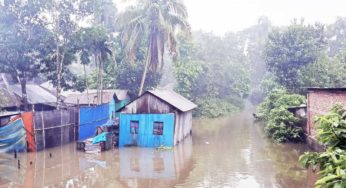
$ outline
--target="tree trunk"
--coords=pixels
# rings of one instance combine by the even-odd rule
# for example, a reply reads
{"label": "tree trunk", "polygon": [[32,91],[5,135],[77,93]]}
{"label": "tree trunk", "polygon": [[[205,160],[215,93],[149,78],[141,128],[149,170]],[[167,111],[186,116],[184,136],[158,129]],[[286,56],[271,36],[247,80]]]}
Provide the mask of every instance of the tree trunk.
{"label": "tree trunk", "polygon": [[84,76],[86,87],[87,96],[88,106],[90,106],[89,93],[88,84],[86,70],[86,65],[85,64],[83,65],[84,69]]}
{"label": "tree trunk", "polygon": [[97,99],[96,104],[100,104],[100,100],[99,85],[100,80],[99,67],[99,63],[101,62],[98,62],[99,58],[98,60],[98,55],[96,52],[94,56],[95,60],[95,63],[98,70],[96,71],[98,71],[97,76],[97,83],[96,81],[97,85]]}
{"label": "tree trunk", "polygon": [[26,74],[24,71],[23,76],[20,80],[22,95],[22,100],[24,111],[28,111],[29,110],[28,101],[27,95],[26,82]]}
{"label": "tree trunk", "polygon": [[[62,71],[64,58],[64,54],[63,52],[61,60],[59,62],[59,58],[57,58],[58,62],[57,69],[57,90],[56,88],[57,94],[57,101],[56,108],[59,109],[60,109],[61,105],[61,100],[62,102],[61,95],[61,85],[62,75]],[[59,56],[59,52],[58,50],[57,56]]]}
{"label": "tree trunk", "polygon": [[144,85],[147,73],[150,60],[150,57],[149,50],[148,48],[147,56],[145,64],[144,71],[142,77],[139,91],[138,96],[139,96],[143,93]]}
{"label": "tree trunk", "polygon": [[99,56],[100,70],[99,68],[100,80],[100,101],[102,102],[100,102],[102,105],[103,101],[103,63],[101,57],[102,56]]}

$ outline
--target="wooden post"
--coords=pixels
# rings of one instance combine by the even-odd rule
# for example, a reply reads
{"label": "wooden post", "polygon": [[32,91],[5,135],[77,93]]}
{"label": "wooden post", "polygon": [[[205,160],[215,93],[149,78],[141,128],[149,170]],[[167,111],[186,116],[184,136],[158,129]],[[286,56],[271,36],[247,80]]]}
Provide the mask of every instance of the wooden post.
{"label": "wooden post", "polygon": [[46,147],[45,132],[45,128],[43,115],[43,111],[41,111],[41,115],[42,125],[42,131],[43,145],[43,149],[47,148]]}

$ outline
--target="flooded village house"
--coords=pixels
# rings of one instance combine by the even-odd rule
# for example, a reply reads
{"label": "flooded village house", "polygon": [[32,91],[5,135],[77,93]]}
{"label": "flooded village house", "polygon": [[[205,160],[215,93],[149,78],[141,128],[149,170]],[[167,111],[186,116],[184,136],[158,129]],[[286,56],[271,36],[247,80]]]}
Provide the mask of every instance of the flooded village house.
{"label": "flooded village house", "polygon": [[146,147],[171,146],[175,145],[181,141],[191,133],[192,121],[192,110],[197,107],[195,104],[173,91],[167,90],[149,90],[119,110],[120,114],[120,125],[119,146],[136,145]]}
{"label": "flooded village house", "polygon": [[314,120],[317,115],[321,115],[325,114],[330,111],[333,106],[337,104],[339,104],[346,108],[346,88],[308,88],[307,91],[307,123],[306,132],[308,137],[307,138],[308,143],[313,141],[316,140],[316,125],[314,121]]}

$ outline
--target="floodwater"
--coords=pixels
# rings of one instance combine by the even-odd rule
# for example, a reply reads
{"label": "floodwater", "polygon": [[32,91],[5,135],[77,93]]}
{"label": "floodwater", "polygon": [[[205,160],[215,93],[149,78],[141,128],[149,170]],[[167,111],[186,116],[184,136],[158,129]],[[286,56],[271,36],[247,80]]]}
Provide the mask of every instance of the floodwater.
{"label": "floodwater", "polygon": [[[143,187],[147,188],[182,187],[242,187],[246,188],[267,187],[278,187],[289,188],[310,187],[314,183],[309,172],[300,167],[297,161],[300,154],[307,150],[306,146],[302,144],[273,144],[265,138],[261,125],[253,124],[252,111],[248,108],[242,112],[231,117],[213,120],[195,119],[193,123],[193,134],[171,150],[158,150],[147,148],[120,148],[97,154],[87,154],[75,150],[75,143],[70,144],[40,152],[19,154],[16,160],[12,154],[0,154],[0,187],[65,187],[69,188],[76,187]],[[18,169],[18,158],[20,162],[20,169]]]}

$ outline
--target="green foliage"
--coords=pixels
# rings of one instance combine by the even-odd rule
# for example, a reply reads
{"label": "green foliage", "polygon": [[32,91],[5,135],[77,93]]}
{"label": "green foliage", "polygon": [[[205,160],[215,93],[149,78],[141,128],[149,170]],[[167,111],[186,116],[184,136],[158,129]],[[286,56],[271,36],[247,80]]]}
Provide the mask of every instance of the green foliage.
{"label": "green foliage", "polygon": [[320,169],[319,173],[320,175],[319,180],[315,183],[316,187],[346,187],[346,129],[345,110],[339,105],[335,105],[328,114],[319,116],[316,118],[317,128],[317,137],[319,141],[327,147],[326,151],[320,153],[314,152],[307,152],[300,156],[299,161],[305,168],[312,167],[315,171],[318,167]]}
{"label": "green foliage", "polygon": [[301,88],[302,84],[299,78],[301,74],[301,69],[310,64],[316,62],[321,52],[325,49],[326,43],[324,39],[324,33],[323,26],[319,25],[310,25],[306,26],[302,24],[294,23],[286,28],[274,30],[269,36],[265,50],[265,58],[267,69],[275,75],[277,82],[291,92],[301,92]]}
{"label": "green foliage", "polygon": [[345,117],[346,117],[345,111],[341,105],[335,105],[332,109],[328,114],[322,116],[318,116],[316,119],[316,123],[318,124],[317,135],[318,133],[318,139],[320,142],[328,147],[335,148],[346,149],[346,121]]}
{"label": "green foliage", "polygon": [[176,36],[178,32],[188,35],[190,32],[190,27],[187,21],[187,11],[183,2],[178,0],[154,0],[156,1],[148,0],[138,0],[136,6],[133,6],[119,17],[118,21],[121,31],[121,36],[125,49],[125,57],[128,62],[136,62],[136,55],[141,43],[145,42],[146,59],[143,74],[139,91],[139,95],[143,91],[148,69],[149,67],[155,73],[158,68],[162,68],[164,64],[164,59],[165,51],[168,51],[174,61],[178,56],[178,42]]}
{"label": "green foliage", "polygon": [[237,112],[239,109],[240,108],[236,106],[231,103],[227,102],[223,101],[225,100],[214,98],[210,98],[202,99],[204,98],[200,99],[197,99],[196,103],[198,106],[198,110],[196,110],[194,115],[199,116],[205,117],[214,118],[220,117],[233,112]]}
{"label": "green foliage", "polygon": [[321,55],[317,62],[310,64],[305,67],[301,69],[302,74],[298,78],[301,82],[304,87],[346,87],[346,74],[344,74],[346,71],[346,64],[344,61],[344,54],[341,52],[334,57],[329,57],[326,55]]}
{"label": "green foliage", "polygon": [[282,89],[276,89],[269,93],[268,95],[262,103],[258,107],[257,112],[257,116],[261,119],[266,121],[265,132],[267,136],[271,138],[277,142],[297,142],[302,140],[302,128],[296,126],[300,120],[294,116],[291,112],[289,112],[287,108],[290,106],[297,106],[305,103],[305,97],[297,94],[288,94],[286,90]]}
{"label": "green foliage", "polygon": [[179,87],[177,89],[178,92],[184,96],[191,99],[193,94],[193,90],[194,88],[195,90],[198,79],[202,73],[203,71],[202,63],[200,62],[195,61],[191,61],[187,63],[177,62],[175,65],[175,71],[176,79],[178,83]]}
{"label": "green foliage", "polygon": [[4,72],[10,74],[16,81],[20,82],[22,91],[22,99],[25,110],[28,108],[28,102],[26,92],[26,82],[35,77],[39,74],[42,61],[49,53],[51,48],[52,36],[49,30],[45,27],[47,23],[46,19],[42,15],[47,6],[47,2],[43,0],[33,0],[31,1],[7,1],[4,5],[0,5],[0,63],[0,72]]}
{"label": "green foliage", "polygon": [[[174,65],[174,70],[177,83],[176,90],[183,95],[194,102],[199,105],[195,115],[199,116],[216,117],[223,116],[240,109],[242,106],[242,99],[248,95],[250,89],[249,70],[244,55],[241,50],[236,48],[239,43],[237,37],[233,34],[229,34],[224,39],[211,34],[198,32],[193,34],[195,41],[192,43],[183,38],[180,38],[181,49],[180,50],[181,57],[178,62]],[[229,53],[231,51],[234,53]]]}
{"label": "green foliage", "polygon": [[[117,88],[122,89],[128,89],[130,95],[133,99],[138,94],[140,83],[144,68],[144,63],[131,64],[125,63],[121,63],[117,66],[116,81]],[[157,87],[160,82],[162,75],[161,73],[156,73],[154,74],[152,70],[149,70],[149,74],[147,75],[146,80],[144,86],[144,90],[152,89]]]}

